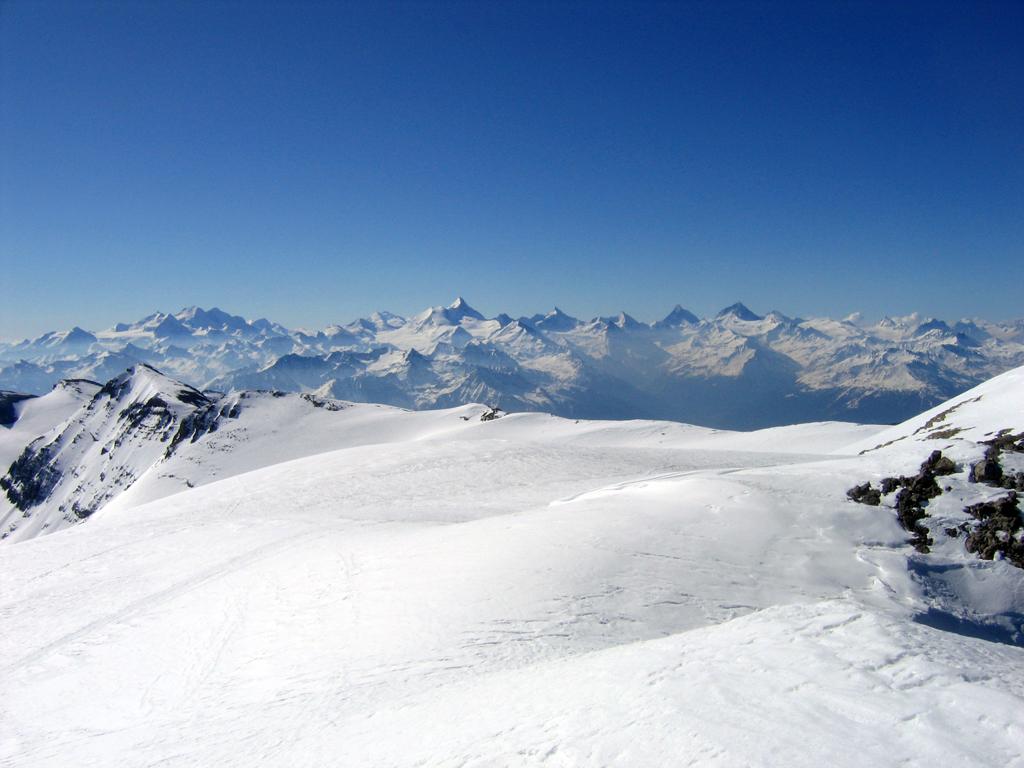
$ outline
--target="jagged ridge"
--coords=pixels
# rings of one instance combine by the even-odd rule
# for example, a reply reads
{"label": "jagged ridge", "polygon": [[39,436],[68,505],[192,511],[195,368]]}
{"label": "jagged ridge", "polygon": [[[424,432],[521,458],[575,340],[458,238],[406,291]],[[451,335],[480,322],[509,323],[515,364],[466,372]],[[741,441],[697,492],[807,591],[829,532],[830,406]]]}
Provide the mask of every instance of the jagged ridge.
{"label": "jagged ridge", "polygon": [[543,410],[570,417],[657,417],[728,428],[749,428],[828,419],[886,423],[898,422],[1024,361],[1024,322],[996,324],[973,319],[952,323],[913,315],[866,326],[853,317],[842,320],[792,318],[774,311],[761,316],[739,302],[704,320],[679,305],[655,324],[641,323],[626,313],[582,321],[557,308],[548,313],[515,319],[503,314],[489,320],[460,297],[451,306],[431,308],[410,319],[384,312],[320,331],[292,330],[264,319],[249,321],[218,309],[188,308],[173,315],[159,313],[94,334],[79,329],[0,346],[0,387],[39,394],[62,378],[74,376],[106,381],[131,365],[148,363],[202,389],[270,388],[418,408],[440,407],[484,400],[512,410]]}

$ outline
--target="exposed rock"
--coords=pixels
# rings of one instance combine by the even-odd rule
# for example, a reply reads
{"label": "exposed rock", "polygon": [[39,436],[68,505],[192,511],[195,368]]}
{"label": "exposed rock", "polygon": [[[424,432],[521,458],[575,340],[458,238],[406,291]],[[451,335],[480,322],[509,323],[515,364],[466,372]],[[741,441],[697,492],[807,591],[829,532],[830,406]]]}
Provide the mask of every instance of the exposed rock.
{"label": "exposed rock", "polygon": [[998,452],[1003,451],[1020,453],[1024,452],[1024,432],[1014,434],[1008,429],[1004,429],[999,431],[995,437],[990,440],[982,442]]}
{"label": "exposed rock", "polygon": [[33,395],[7,391],[0,391],[0,427],[6,427],[11,425],[17,420],[16,403],[35,397]]}
{"label": "exposed rock", "polygon": [[174,422],[174,415],[168,408],[167,402],[158,396],[152,396],[145,403],[135,402],[130,404],[118,414],[118,418],[126,421],[126,429],[131,430],[137,429],[148,420],[152,422],[147,425],[152,433],[162,433],[161,440],[167,440],[166,430]]}
{"label": "exposed rock", "polygon": [[992,485],[1000,485],[1003,478],[1003,471],[999,461],[999,451],[995,448],[989,448],[986,452],[985,457],[971,466],[969,477],[969,482],[981,483]]}
{"label": "exposed rock", "polygon": [[1013,434],[1008,430],[1002,430],[992,439],[984,442],[987,447],[984,458],[972,465],[969,475],[970,482],[982,483],[995,487],[1001,487],[1014,490],[1024,490],[1024,472],[1005,472],[1000,461],[1001,455],[1004,451],[1013,453],[1024,452],[1024,433]]}
{"label": "exposed rock", "polygon": [[903,478],[887,477],[882,479],[881,483],[880,483],[882,495],[887,495],[893,492],[898,488],[902,486],[902,482]]}
{"label": "exposed rock", "polygon": [[881,492],[877,489],[872,488],[870,483],[863,483],[863,484],[855,486],[847,491],[847,495],[852,501],[869,505],[876,506],[880,505],[881,496]]}
{"label": "exposed rock", "polygon": [[981,522],[969,533],[965,542],[966,549],[984,559],[992,560],[998,552],[1008,561],[1017,567],[1024,568],[1024,546],[1020,534],[1024,526],[1016,492],[1010,492],[1007,496],[990,501],[968,506],[964,511]]}
{"label": "exposed rock", "polygon": [[26,510],[44,501],[63,477],[53,461],[53,445],[42,445],[42,438],[32,443],[11,465],[7,474],[0,478],[0,487],[14,506],[20,510]]}
{"label": "exposed rock", "polygon": [[[332,399],[323,398],[313,394],[304,393],[299,396],[310,404],[315,408],[322,409],[333,412],[336,412],[344,409],[345,405]],[[237,413],[235,416],[231,416],[231,418],[237,417]],[[275,397],[278,396],[275,392]]]}
{"label": "exposed rock", "polygon": [[181,419],[180,423],[165,452],[165,457],[169,458],[180,444],[186,440],[195,443],[201,436],[217,431],[220,418],[237,418],[240,411],[237,403],[220,406],[216,403],[209,404],[192,412]]}
{"label": "exposed rock", "polygon": [[1004,474],[1001,482],[1001,486],[1007,489],[1019,491],[1024,491],[1024,472],[1012,472]]}
{"label": "exposed rock", "polygon": [[504,413],[500,408],[490,408],[480,416],[480,421],[485,422],[495,420],[502,417]]}
{"label": "exposed rock", "polygon": [[941,495],[942,490],[936,481],[935,476],[929,471],[925,470],[916,476],[911,478],[905,489],[909,491],[915,497],[915,503],[923,502]]}
{"label": "exposed rock", "polygon": [[909,542],[918,552],[925,553],[930,552],[930,546],[933,542],[927,529],[919,521],[928,516],[923,507],[928,501],[922,498],[911,488],[903,488],[896,496],[896,505],[897,517],[902,527],[913,535]]}
{"label": "exposed rock", "polygon": [[940,476],[952,474],[957,471],[957,466],[952,460],[942,455],[941,451],[935,450],[930,455],[926,461],[921,464],[921,473],[930,471],[933,475]]}
{"label": "exposed rock", "polygon": [[873,489],[869,482],[856,486],[846,493],[849,498],[860,503],[879,505],[882,495],[887,495],[899,489],[894,501],[897,518],[901,526],[913,535],[908,541],[918,552],[927,553],[933,541],[928,530],[920,521],[929,515],[925,510],[929,500],[941,495],[942,489],[936,481],[936,475],[948,475],[958,470],[955,463],[936,449],[921,465],[918,474],[914,476],[886,477],[881,480],[880,489]]}

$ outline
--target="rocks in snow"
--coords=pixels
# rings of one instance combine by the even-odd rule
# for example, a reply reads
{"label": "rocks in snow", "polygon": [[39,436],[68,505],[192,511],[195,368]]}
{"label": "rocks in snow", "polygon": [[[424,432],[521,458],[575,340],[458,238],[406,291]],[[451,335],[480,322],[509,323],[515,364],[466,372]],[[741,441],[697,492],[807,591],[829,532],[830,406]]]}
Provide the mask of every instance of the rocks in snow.
{"label": "rocks in snow", "polygon": [[1005,472],[1001,464],[1000,458],[1003,451],[1012,452],[1024,452],[1024,433],[1014,435],[1007,430],[1003,430],[998,436],[987,442],[988,447],[983,458],[972,465],[969,475],[969,482],[980,483],[995,487],[1001,487],[1014,490],[1024,490],[1024,472]]}
{"label": "rocks in snow", "polygon": [[952,460],[942,455],[941,451],[935,449],[921,466],[921,473],[930,472],[936,476],[950,475],[956,472],[958,468]]}
{"label": "rocks in snow", "polygon": [[[970,466],[968,480],[972,482],[1011,489],[1010,493],[1003,497],[967,506],[963,510],[977,522],[966,522],[957,527],[945,527],[944,532],[949,538],[959,538],[961,532],[965,533],[965,549],[983,559],[992,560],[998,554],[1015,566],[1024,568],[1024,519],[1019,508],[1016,490],[1024,490],[1024,473],[1005,473],[999,459],[1002,449],[1016,450],[1021,436],[1003,435],[990,443],[984,458]],[[913,535],[908,541],[919,553],[928,553],[934,541],[923,521],[930,514],[926,511],[930,500],[941,495],[942,489],[936,481],[936,477],[952,474],[959,470],[955,463],[936,449],[923,461],[917,476],[883,477],[878,490],[865,483],[852,487],[846,494],[849,498],[860,503],[879,505],[882,497],[897,491],[893,504],[900,525]]]}
{"label": "rocks in snow", "polygon": [[958,468],[952,460],[942,455],[941,451],[935,449],[921,465],[918,474],[910,477],[904,476],[883,478],[878,489],[873,489],[868,482],[847,490],[847,496],[856,502],[879,506],[882,496],[898,491],[894,503],[898,521],[903,528],[913,535],[908,541],[918,552],[927,553],[933,541],[928,530],[921,522],[928,514],[925,509],[929,501],[943,493],[935,477],[955,473]]}
{"label": "rocks in snow", "polygon": [[990,448],[986,452],[985,457],[971,466],[969,477],[970,482],[981,483],[991,485],[999,485],[1003,478],[1003,472],[998,458],[999,452]]}
{"label": "rocks in snow", "polygon": [[490,408],[480,416],[480,421],[485,422],[495,420],[502,417],[504,413],[500,408]]}
{"label": "rocks in snow", "polygon": [[877,489],[872,488],[870,483],[863,483],[863,484],[855,486],[847,491],[847,497],[856,502],[874,506],[879,506],[881,499],[881,492]]}
{"label": "rocks in snow", "polygon": [[981,559],[992,560],[998,552],[1007,560],[1019,568],[1024,568],[1024,544],[1021,540],[1021,533],[1024,526],[1016,492],[1012,491],[1005,497],[969,506],[963,510],[980,522],[968,534],[965,544],[967,550],[978,555]]}

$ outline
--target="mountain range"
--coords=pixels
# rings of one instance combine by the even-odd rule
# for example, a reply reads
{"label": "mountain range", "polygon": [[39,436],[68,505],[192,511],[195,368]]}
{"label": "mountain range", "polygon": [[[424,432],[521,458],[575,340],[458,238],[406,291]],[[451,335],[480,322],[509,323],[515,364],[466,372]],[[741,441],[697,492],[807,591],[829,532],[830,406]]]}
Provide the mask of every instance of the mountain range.
{"label": "mountain range", "polygon": [[1024,362],[1024,320],[997,323],[976,319],[951,322],[909,314],[866,325],[857,318],[793,318],[776,311],[760,316],[739,302],[703,319],[679,305],[658,322],[643,323],[626,314],[581,320],[557,309],[528,317],[486,317],[460,298],[448,306],[432,307],[409,319],[387,312],[318,330],[291,329],[265,319],[251,320],[216,309],[188,308],[174,314],[158,313],[96,333],[77,327],[0,346],[0,390],[42,395],[63,379],[109,380],[133,365],[148,364],[201,391],[273,390],[418,409],[452,407],[477,401],[513,411],[542,411],[573,418],[652,418],[677,420],[720,428],[747,429],[823,419],[893,424]]}

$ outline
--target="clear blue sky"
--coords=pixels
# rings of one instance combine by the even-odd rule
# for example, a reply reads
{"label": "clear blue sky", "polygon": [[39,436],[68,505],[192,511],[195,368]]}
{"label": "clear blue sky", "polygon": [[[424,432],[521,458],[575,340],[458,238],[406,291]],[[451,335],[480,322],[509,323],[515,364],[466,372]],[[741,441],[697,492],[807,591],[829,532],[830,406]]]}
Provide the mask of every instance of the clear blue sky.
{"label": "clear blue sky", "polygon": [[1024,3],[487,3],[117,2],[0,0],[0,337],[18,337],[76,323],[93,329],[194,303],[309,326],[353,319],[380,307],[407,313],[463,295],[485,313],[529,314],[554,305],[586,316],[626,309],[646,320],[663,315],[677,302],[705,314],[740,298],[757,311],[778,308],[791,314],[902,313],[914,310],[944,316],[1024,316]]}

